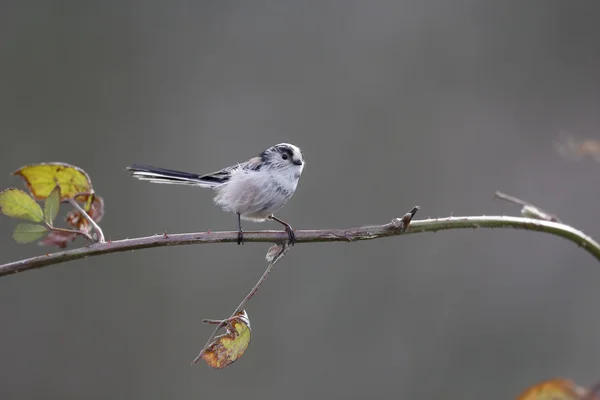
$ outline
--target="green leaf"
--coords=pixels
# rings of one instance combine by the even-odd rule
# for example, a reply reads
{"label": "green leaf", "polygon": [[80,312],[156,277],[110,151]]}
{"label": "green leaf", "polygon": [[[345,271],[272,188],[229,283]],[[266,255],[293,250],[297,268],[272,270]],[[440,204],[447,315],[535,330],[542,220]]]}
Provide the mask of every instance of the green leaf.
{"label": "green leaf", "polygon": [[11,188],[0,192],[0,212],[9,217],[29,220],[35,222],[42,222],[44,214],[40,206],[32,197],[22,190]]}
{"label": "green leaf", "polygon": [[45,226],[37,224],[26,223],[22,223],[17,225],[13,233],[13,238],[16,242],[21,244],[30,243],[35,241],[41,238],[45,235],[48,230],[49,229]]}
{"label": "green leaf", "polygon": [[60,186],[56,185],[45,201],[44,208],[44,214],[45,220],[48,225],[52,226],[53,223],[58,213],[60,205],[60,197],[61,199],[60,190]]}

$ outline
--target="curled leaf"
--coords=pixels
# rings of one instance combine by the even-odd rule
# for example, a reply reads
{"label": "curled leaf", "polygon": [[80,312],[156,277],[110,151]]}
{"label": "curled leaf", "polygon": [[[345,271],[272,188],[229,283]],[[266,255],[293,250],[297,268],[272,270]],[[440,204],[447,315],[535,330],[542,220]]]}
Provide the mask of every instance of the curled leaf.
{"label": "curled leaf", "polygon": [[[78,196],[77,201],[83,202],[82,207],[95,222],[99,222],[102,218],[104,214],[104,202],[101,196],[94,194],[83,196]],[[85,217],[77,210],[73,210],[68,213],[66,217],[66,222],[70,225],[78,229],[87,231],[89,223]]]}
{"label": "curled leaf", "polygon": [[218,369],[224,368],[233,363],[243,355],[249,344],[251,339],[251,333],[249,317],[244,309],[236,314],[230,321],[236,331],[235,333],[227,326],[226,333],[215,337],[215,340],[211,343],[203,354],[202,357],[210,367]]}
{"label": "curled leaf", "polygon": [[53,223],[58,213],[60,205],[60,186],[57,184],[45,201],[44,208],[44,216],[45,220],[48,225],[52,226]]}
{"label": "curled leaf", "polygon": [[288,243],[281,244],[275,244],[269,248],[265,257],[266,261],[271,264],[275,264],[289,251],[290,247]]}
{"label": "curled leaf", "polygon": [[48,235],[39,242],[39,245],[45,246],[48,245],[52,246],[56,246],[60,248],[66,248],[69,243],[73,241],[77,238],[78,234],[74,232],[56,231],[51,231]]}
{"label": "curled leaf", "polygon": [[600,162],[600,140],[593,138],[584,138],[578,139],[568,132],[564,131],[559,132],[560,140],[554,142],[554,146],[559,155],[565,159],[571,161],[579,161],[585,157],[591,157],[595,162]]}
{"label": "curled leaf", "polygon": [[42,222],[44,213],[38,203],[30,196],[22,190],[12,188],[0,192],[0,211],[8,217],[24,219],[35,222]]}
{"label": "curled leaf", "polygon": [[93,191],[91,180],[85,171],[75,166],[64,163],[53,162],[51,163],[44,163],[25,166],[14,172],[13,174],[23,176],[29,189],[35,198],[39,200],[44,199],[48,197],[57,184],[61,187],[61,200],[72,198],[78,193],[89,192]]}
{"label": "curled leaf", "polygon": [[46,226],[37,224],[27,223],[22,223],[17,225],[13,233],[13,238],[17,243],[24,244],[33,242],[41,238],[47,233],[48,229]]}
{"label": "curled leaf", "polygon": [[93,198],[88,208],[85,208],[88,214],[95,222],[99,222],[102,218],[104,214],[104,202],[103,198],[95,194],[94,193]]}

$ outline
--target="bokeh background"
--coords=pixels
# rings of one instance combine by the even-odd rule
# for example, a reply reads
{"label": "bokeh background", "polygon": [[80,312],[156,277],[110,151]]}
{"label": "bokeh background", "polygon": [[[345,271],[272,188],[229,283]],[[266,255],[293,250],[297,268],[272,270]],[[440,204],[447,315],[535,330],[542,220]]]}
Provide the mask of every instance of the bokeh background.
{"label": "bokeh background", "polygon": [[[401,1],[73,1],[9,0],[0,5],[0,187],[23,186],[10,172],[24,164],[61,160],[83,167],[106,202],[105,233],[112,240],[160,233],[235,229],[235,217],[213,206],[211,192],[133,181],[124,168],[134,162],[205,173],[251,157],[276,142],[291,142],[303,148],[308,163],[294,199],[278,214],[298,229],[346,227],[387,222],[420,204],[419,216],[518,214],[518,207],[491,199],[497,188],[521,197],[559,215],[563,220],[598,238],[600,165],[587,157],[578,162],[563,159],[553,147],[563,130],[582,138],[598,138],[600,122],[600,3],[592,1],[405,0]],[[544,234],[500,229],[423,234],[350,244],[296,245],[249,305],[254,340],[244,358],[222,372],[189,364],[211,331],[200,319],[226,317],[264,271],[267,244],[193,246],[153,249],[95,257],[0,279],[0,399],[171,399],[469,398],[510,399],[538,380],[565,375],[587,386],[600,378],[599,263],[572,243]],[[11,242],[12,219],[0,218],[0,263],[41,254],[49,249]],[[277,224],[247,224],[247,229],[277,228]]]}

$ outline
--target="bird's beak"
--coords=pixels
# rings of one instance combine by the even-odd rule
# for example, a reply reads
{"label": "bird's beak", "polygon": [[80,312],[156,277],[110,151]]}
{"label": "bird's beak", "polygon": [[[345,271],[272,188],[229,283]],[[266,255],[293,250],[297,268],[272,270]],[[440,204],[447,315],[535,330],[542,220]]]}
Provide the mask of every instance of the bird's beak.
{"label": "bird's beak", "polygon": [[298,165],[299,166],[303,164],[303,161],[301,160],[294,160],[293,163],[294,165]]}

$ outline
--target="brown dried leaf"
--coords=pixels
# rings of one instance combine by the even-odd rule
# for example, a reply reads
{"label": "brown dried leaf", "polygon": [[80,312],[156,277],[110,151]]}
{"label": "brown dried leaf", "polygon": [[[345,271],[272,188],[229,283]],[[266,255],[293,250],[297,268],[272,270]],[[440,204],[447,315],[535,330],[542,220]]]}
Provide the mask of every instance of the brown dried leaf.
{"label": "brown dried leaf", "polygon": [[598,397],[592,393],[589,393],[587,389],[579,386],[569,379],[561,378],[560,377],[538,383],[530,387],[517,397],[517,400],[581,400],[585,398],[589,400],[598,400]]}
{"label": "brown dried leaf", "polygon": [[78,235],[77,233],[66,232],[62,231],[51,231],[45,238],[38,242],[40,246],[41,245],[47,245],[56,246],[60,248],[66,248],[69,243],[75,240]]}
{"label": "brown dried leaf", "polygon": [[231,321],[231,325],[236,329],[237,334],[233,332],[230,328],[226,328],[227,332],[222,335],[216,336],[214,341],[208,347],[202,356],[209,366],[216,369],[222,369],[233,363],[243,355],[249,344],[251,339],[251,331],[249,318],[245,310],[241,310]]}
{"label": "brown dried leaf", "polygon": [[[83,203],[82,207],[86,210],[88,214],[94,221],[99,222],[102,218],[104,214],[104,203],[103,198],[95,194],[91,194],[93,195],[79,196],[76,201]],[[87,232],[89,223],[79,211],[74,210],[67,213],[66,222],[73,227]]]}

